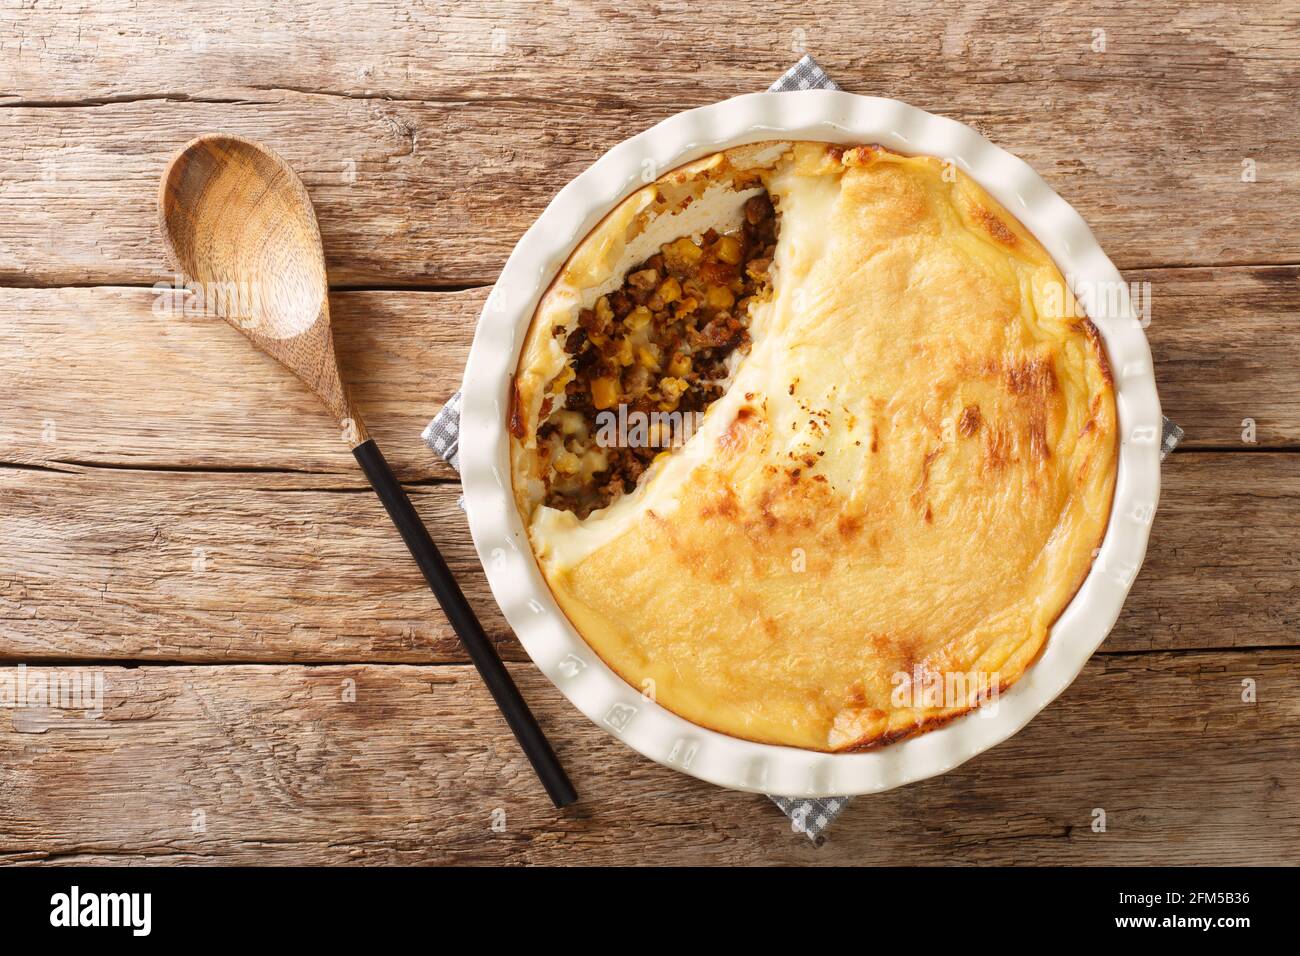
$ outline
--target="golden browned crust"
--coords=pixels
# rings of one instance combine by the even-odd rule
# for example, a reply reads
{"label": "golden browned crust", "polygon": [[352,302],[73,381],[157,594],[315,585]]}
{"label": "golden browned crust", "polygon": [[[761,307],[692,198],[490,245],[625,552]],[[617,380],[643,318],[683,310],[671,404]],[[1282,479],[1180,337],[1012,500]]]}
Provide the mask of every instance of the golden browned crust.
{"label": "golden browned crust", "polygon": [[[972,180],[932,157],[904,157],[873,146],[768,143],[700,160],[630,197],[584,241],[540,306],[521,359],[511,412],[515,494],[543,574],[573,625],[616,672],[668,708],[705,727],[759,741],[834,752],[870,748],[935,728],[1011,685],[1039,655],[1052,625],[1085,578],[1108,521],[1118,451],[1113,386],[1103,344],[1040,243]],[[638,491],[584,520],[538,505],[532,437],[547,388],[564,364],[550,344],[578,310],[584,291],[620,278],[636,238],[684,221],[682,208],[723,207],[717,191],[752,189],[758,181],[772,193],[781,217],[773,299],[753,314],[752,351],[686,448],[657,465]]]}

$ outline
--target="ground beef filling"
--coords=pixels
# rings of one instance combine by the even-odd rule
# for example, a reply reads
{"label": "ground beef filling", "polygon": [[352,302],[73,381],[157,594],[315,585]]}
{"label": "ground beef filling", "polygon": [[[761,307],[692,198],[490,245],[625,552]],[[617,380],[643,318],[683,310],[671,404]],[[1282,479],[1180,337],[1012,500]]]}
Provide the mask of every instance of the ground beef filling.
{"label": "ground beef filling", "polygon": [[776,244],[777,218],[766,192],[746,201],[742,228],[723,235],[711,229],[697,239],[686,235],[660,247],[660,252],[628,272],[621,287],[580,312],[576,327],[556,327],[570,360],[543,402],[537,436],[547,486],[544,504],[585,517],[635,489],[639,478],[669,442],[652,428],[646,439],[603,446],[598,439],[602,411],[617,415],[620,406],[648,418],[656,413],[701,413],[722,394],[734,353],[749,350],[749,305],[770,293],[769,269]]}

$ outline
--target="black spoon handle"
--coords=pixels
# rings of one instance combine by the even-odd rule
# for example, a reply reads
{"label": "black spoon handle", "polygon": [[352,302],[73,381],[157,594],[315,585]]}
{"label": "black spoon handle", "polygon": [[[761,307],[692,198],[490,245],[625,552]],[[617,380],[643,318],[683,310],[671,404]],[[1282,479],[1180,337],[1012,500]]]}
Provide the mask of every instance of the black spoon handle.
{"label": "black spoon handle", "polygon": [[368,440],[352,449],[356,458],[416,561],[483,680],[556,807],[562,807],[575,802],[577,795],[554,752],[490,641],[428,532],[375,442]]}

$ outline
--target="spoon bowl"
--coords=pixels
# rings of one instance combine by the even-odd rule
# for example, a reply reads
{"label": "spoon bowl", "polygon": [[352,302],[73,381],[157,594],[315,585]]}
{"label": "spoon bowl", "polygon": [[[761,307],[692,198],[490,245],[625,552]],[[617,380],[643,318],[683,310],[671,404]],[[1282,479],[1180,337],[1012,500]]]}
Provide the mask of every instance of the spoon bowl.
{"label": "spoon bowl", "polygon": [[191,141],[170,161],[163,175],[159,195],[160,227],[170,264],[197,286],[205,305],[304,381],[343,426],[353,447],[366,440],[366,431],[344,388],[333,346],[328,299],[328,281],[321,239],[313,207],[303,182],[282,158],[258,143],[228,134],[210,134]]}

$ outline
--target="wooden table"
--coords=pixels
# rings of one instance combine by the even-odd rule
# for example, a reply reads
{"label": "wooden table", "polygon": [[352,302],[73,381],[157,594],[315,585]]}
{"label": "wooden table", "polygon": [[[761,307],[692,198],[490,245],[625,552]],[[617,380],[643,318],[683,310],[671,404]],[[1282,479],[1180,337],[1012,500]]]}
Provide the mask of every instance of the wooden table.
{"label": "wooden table", "polygon": [[[10,681],[52,674],[103,680],[102,716],[62,706],[0,711],[0,860],[108,863],[1293,863],[1300,843],[1300,555],[1300,201],[1300,3],[1148,4],[856,3],[685,4],[430,2],[55,3],[5,5],[0,15],[0,649]],[[807,50],[848,90],[893,96],[971,124],[1030,163],[1083,214],[1129,281],[1151,284],[1151,338],[1164,408],[1188,433],[1170,462],[1148,559],[1117,628],[1074,685],[1017,737],[946,776],[853,804],[818,850],[761,797],[722,791],[645,761],[583,719],[530,665],[489,597],[457,505],[456,475],[422,448],[418,432],[457,386],[478,311],[509,250],[551,195],[610,146],[676,111],[764,87]],[[191,136],[220,129],[264,140],[296,165],[315,199],[329,261],[337,337],[364,414],[450,559],[583,793],[582,805],[561,816],[546,801],[335,429],[303,390],[218,321],[155,314],[153,283],[167,279],[155,222],[155,191],[165,160]]]}

